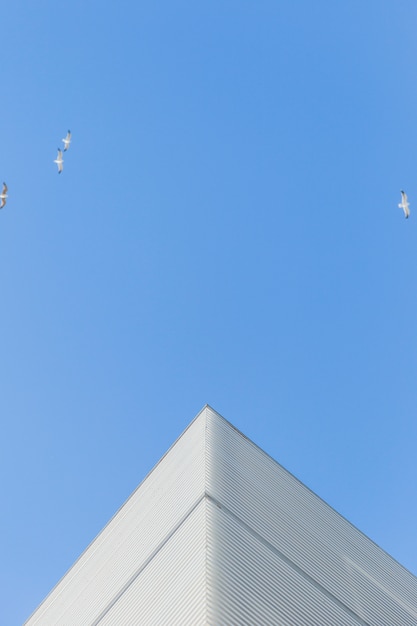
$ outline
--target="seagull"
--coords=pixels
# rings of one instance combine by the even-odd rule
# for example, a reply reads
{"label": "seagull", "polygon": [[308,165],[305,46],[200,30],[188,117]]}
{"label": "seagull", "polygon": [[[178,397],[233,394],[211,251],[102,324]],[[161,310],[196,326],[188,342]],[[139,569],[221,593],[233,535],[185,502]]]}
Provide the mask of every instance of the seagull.
{"label": "seagull", "polygon": [[64,151],[68,150],[69,147],[71,142],[71,133],[69,129],[66,136],[66,137],[61,140],[64,142]]}
{"label": "seagull", "polygon": [[63,169],[63,161],[62,150],[58,148],[58,153],[57,158],[53,161],[57,164],[58,168],[58,173],[61,173]]}
{"label": "seagull", "polygon": [[5,206],[6,202],[8,188],[5,182],[3,184],[2,194],[1,192],[0,197],[1,201],[0,208],[1,209]]}
{"label": "seagull", "polygon": [[401,195],[402,201],[398,205],[398,207],[403,209],[405,218],[407,219],[409,217],[410,213],[409,204],[407,194],[403,191],[401,191]]}

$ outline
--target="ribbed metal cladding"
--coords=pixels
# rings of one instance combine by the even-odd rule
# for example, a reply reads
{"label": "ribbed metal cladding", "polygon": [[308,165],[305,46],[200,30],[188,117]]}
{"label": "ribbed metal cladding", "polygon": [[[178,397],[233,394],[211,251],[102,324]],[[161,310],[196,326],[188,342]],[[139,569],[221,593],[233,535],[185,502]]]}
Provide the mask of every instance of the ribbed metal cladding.
{"label": "ribbed metal cladding", "polygon": [[173,626],[207,626],[206,577],[206,502],[204,496],[195,508],[158,551],[146,566],[135,573],[124,589],[120,590],[119,596],[93,623],[102,626],[131,626],[137,624],[152,626],[168,625]]}
{"label": "ribbed metal cladding", "polygon": [[417,579],[208,406],[205,407],[30,618],[26,625],[70,626],[300,626],[417,626]]}
{"label": "ribbed metal cladding", "polygon": [[[319,617],[312,611],[310,622],[305,615],[297,617],[296,612],[279,623],[304,626],[308,624],[349,624],[354,623],[372,626],[415,626],[417,622],[417,579],[265,453],[212,410],[207,410],[207,478],[206,493],[221,507],[228,519],[228,528],[240,528],[235,540],[233,551],[238,552],[246,543],[240,537],[250,535],[264,546],[264,568],[276,569],[278,556],[281,568],[285,564],[287,573],[282,575],[285,582],[270,591],[284,605],[284,597],[290,596],[298,607],[309,605],[310,600],[331,606],[330,617]],[[255,572],[249,584],[261,594],[265,586],[265,580]],[[219,554],[226,533],[218,520],[214,526],[219,542]],[[240,566],[230,570],[230,576],[239,577]],[[303,587],[293,582],[293,577],[305,579]],[[256,624],[272,624],[269,618]],[[216,569],[225,577],[225,567]],[[237,618],[239,624],[252,623]]]}
{"label": "ribbed metal cladding", "polygon": [[210,599],[208,624],[271,625],[321,625],[355,626],[366,623],[361,621],[322,588],[306,577],[251,529],[243,524],[240,520],[215,503],[208,500],[208,536],[207,581]]}
{"label": "ribbed metal cladding", "polygon": [[205,420],[203,414],[201,419],[194,420],[187,429],[150,473],[29,619],[26,625],[71,626],[86,626],[94,624],[97,619],[120,595],[141,567],[145,567],[187,517],[204,495],[205,489]]}

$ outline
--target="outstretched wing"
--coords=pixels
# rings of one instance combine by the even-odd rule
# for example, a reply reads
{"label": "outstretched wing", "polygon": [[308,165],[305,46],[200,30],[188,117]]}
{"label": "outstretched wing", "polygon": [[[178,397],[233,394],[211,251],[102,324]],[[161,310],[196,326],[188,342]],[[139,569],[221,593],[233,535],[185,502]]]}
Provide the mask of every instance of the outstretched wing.
{"label": "outstretched wing", "polygon": [[5,206],[6,202],[8,188],[6,184],[7,183],[3,183],[2,193],[0,195],[1,201],[0,205],[0,209],[1,209]]}
{"label": "outstretched wing", "polygon": [[64,139],[61,140],[64,142],[64,151],[66,151],[68,149],[71,142],[71,133],[69,129],[66,136]]}
{"label": "outstretched wing", "polygon": [[63,163],[62,150],[58,148],[58,151],[57,158],[53,161],[57,164],[58,168],[58,173],[61,173],[63,169]]}
{"label": "outstretched wing", "polygon": [[409,217],[410,213],[408,198],[406,193],[402,190],[401,191],[401,202],[398,206],[403,209],[405,218],[407,219]]}

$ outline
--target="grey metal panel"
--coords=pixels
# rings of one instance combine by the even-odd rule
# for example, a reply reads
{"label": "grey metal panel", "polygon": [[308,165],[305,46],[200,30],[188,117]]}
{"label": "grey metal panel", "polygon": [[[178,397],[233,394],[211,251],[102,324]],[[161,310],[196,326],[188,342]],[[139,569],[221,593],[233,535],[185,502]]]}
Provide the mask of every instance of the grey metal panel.
{"label": "grey metal panel", "polygon": [[397,624],[413,626],[417,625],[417,579],[277,463],[213,411],[207,411],[207,493],[252,531],[293,565],[294,570],[303,572],[317,587],[324,590],[370,626],[392,626]]}
{"label": "grey metal panel", "polygon": [[38,624],[51,626],[86,625],[93,623],[95,619],[120,591],[138,568],[145,563],[188,514],[203,495],[205,487],[205,417],[194,421],[171,448],[67,573],[26,623],[31,626]]}
{"label": "grey metal panel", "polygon": [[233,515],[208,499],[208,545],[207,568],[209,604],[209,618],[207,623],[212,625],[267,626],[276,625],[285,626],[364,626],[365,622],[361,620],[323,589],[316,585],[299,570],[294,567],[260,537]]}

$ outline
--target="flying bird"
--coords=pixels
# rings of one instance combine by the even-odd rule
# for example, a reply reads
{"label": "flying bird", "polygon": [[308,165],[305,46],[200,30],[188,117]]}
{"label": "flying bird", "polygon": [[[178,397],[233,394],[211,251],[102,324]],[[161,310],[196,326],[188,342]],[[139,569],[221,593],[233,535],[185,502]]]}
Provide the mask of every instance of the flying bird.
{"label": "flying bird", "polygon": [[7,183],[3,183],[2,193],[0,195],[1,202],[0,206],[0,210],[1,209],[5,206],[6,202],[8,188],[6,184]]}
{"label": "flying bird", "polygon": [[66,137],[62,139],[62,140],[64,144],[64,151],[67,151],[70,145],[71,141],[71,133],[69,129],[66,136]]}
{"label": "flying bird", "polygon": [[54,161],[54,163],[56,163],[58,167],[58,173],[61,173],[63,169],[63,161],[62,150],[58,148],[58,153],[57,157]]}
{"label": "flying bird", "polygon": [[401,191],[401,195],[402,201],[398,205],[398,207],[403,209],[405,218],[407,219],[410,215],[410,212],[408,199],[407,194],[403,191]]}

